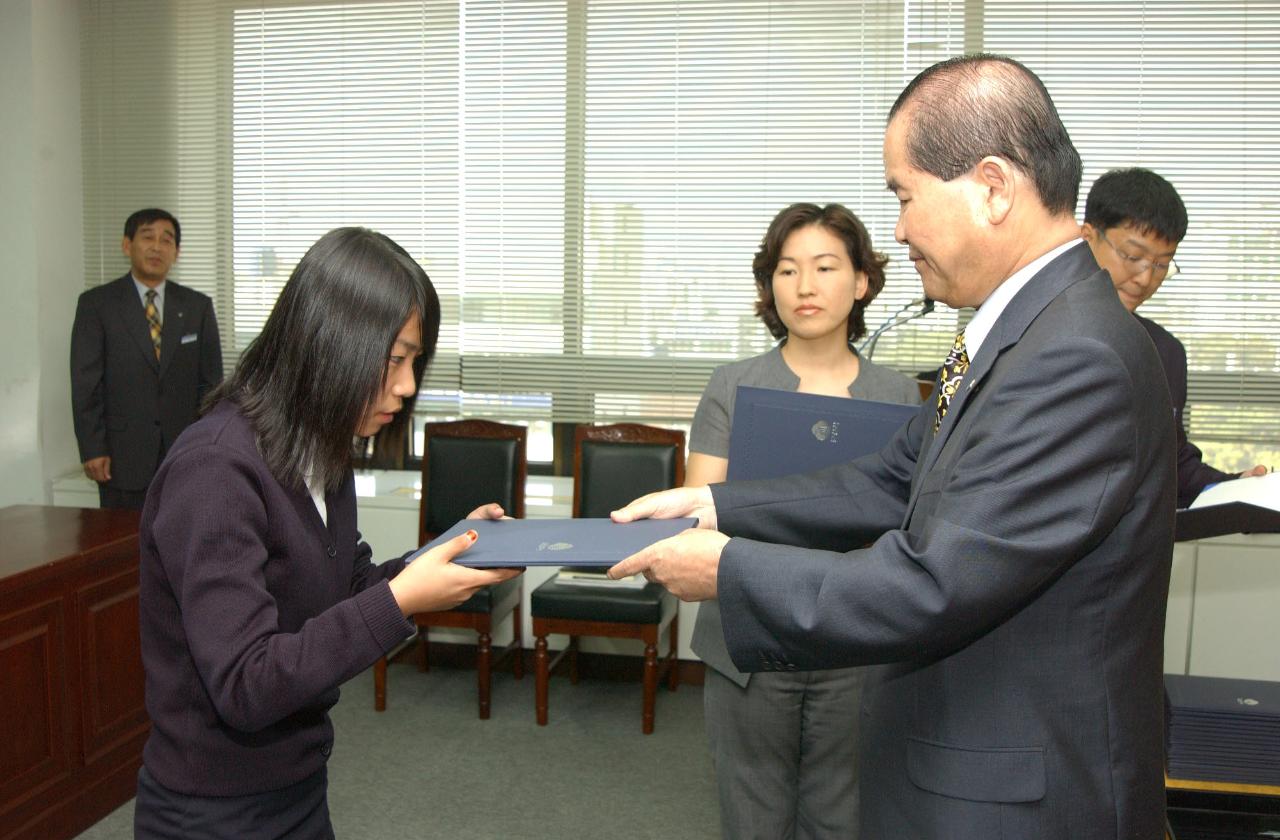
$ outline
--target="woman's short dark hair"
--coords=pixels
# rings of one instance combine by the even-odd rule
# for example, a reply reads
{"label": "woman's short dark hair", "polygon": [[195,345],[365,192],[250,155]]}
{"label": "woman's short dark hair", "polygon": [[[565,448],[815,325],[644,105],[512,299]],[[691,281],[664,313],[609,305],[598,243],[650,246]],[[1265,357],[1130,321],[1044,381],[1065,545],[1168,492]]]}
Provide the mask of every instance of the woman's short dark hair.
{"label": "woman's short dark hair", "polygon": [[834,203],[821,207],[812,203],[798,203],[785,208],[774,217],[753,260],[753,271],[758,294],[754,309],[775,338],[781,339],[789,333],[777,311],[772,282],[783,247],[788,237],[797,230],[815,225],[832,233],[842,241],[854,270],[866,273],[867,292],[854,303],[848,322],[848,340],[852,343],[866,334],[864,311],[884,287],[888,259],[873,249],[869,234],[859,218],[842,205]]}
{"label": "woman's short dark hair", "polygon": [[[254,426],[260,450],[273,475],[287,486],[302,488],[309,473],[312,485],[336,491],[350,465],[353,437],[368,407],[374,404],[384,385],[393,344],[410,316],[420,319],[423,351],[414,362],[415,382],[419,383],[437,342],[440,319],[439,299],[426,273],[406,251],[385,235],[363,228],[347,226],[326,233],[304,254],[282,291],[261,333],[247,348],[231,377],[208,398],[207,407],[224,398],[235,401]],[[414,403],[411,396],[393,422],[407,424]]]}

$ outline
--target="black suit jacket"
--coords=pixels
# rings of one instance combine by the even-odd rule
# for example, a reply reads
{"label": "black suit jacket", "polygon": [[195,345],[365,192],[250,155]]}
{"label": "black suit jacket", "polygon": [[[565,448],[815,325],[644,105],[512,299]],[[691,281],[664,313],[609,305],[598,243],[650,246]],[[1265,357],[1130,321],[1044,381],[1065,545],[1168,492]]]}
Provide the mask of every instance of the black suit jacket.
{"label": "black suit jacket", "polygon": [[1186,433],[1184,413],[1187,396],[1187,365],[1185,348],[1179,340],[1160,325],[1135,313],[1135,317],[1146,330],[1156,348],[1170,389],[1175,425],[1177,460],[1177,507],[1182,508],[1188,507],[1207,485],[1233,479],[1236,475],[1220,471],[1204,463],[1202,452],[1190,442]]}
{"label": "black suit jacket", "polygon": [[729,652],[742,670],[796,670],[887,662],[869,677],[860,732],[862,837],[1072,840],[1147,840],[1161,836],[1164,812],[1162,653],[1174,521],[1172,408],[1159,361],[1144,331],[1120,304],[1109,278],[1083,243],[1056,257],[1010,301],[976,356],[935,439],[931,400],[881,452],[823,472],[773,481],[719,484],[712,488],[721,529],[733,536],[721,556],[718,591]]}
{"label": "black suit jacket", "polygon": [[128,274],[114,281],[84,292],[79,299],[72,331],[70,358],[74,424],[82,462],[105,455],[111,457],[112,488],[134,491],[145,490],[164,455],[180,432],[196,419],[203,395],[220,382],[223,374],[220,340],[211,298],[171,281],[166,281],[162,319],[161,359],[157,362],[143,308],[132,277]]}

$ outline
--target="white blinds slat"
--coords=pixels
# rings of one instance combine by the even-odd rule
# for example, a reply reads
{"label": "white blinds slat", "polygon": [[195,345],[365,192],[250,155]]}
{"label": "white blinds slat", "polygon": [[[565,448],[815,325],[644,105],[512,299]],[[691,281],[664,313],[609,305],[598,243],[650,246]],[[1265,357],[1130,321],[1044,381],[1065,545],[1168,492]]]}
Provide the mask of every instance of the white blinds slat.
{"label": "white blinds slat", "polygon": [[[866,317],[871,328],[920,294],[919,281],[892,233],[898,208],[883,186],[881,143],[887,109],[911,75],[934,61],[973,48],[1014,55],[1042,75],[1085,161],[1085,185],[1113,166],[1147,165],[1171,179],[1188,203],[1192,227],[1177,256],[1182,271],[1142,310],[1185,340],[1190,368],[1192,438],[1280,450],[1280,208],[1275,199],[1280,157],[1280,1],[1170,0],[1157,6],[1064,0],[996,0],[833,3],[828,0],[435,0],[322,2],[91,0],[83,5],[85,246],[90,285],[124,272],[118,229],[128,212],[153,203],[175,211],[185,228],[176,278],[215,296],[229,365],[258,331],[296,259],[322,232],[340,224],[365,224],[391,235],[423,263],[441,295],[446,327],[420,408],[543,420],[637,418],[686,422],[714,365],[768,348],[769,335],[752,313],[751,258],[773,213],[791,201],[841,201],[859,214],[890,261],[887,286]],[[936,367],[958,323],[958,312],[940,311],[884,336],[875,358],[910,373]]]}

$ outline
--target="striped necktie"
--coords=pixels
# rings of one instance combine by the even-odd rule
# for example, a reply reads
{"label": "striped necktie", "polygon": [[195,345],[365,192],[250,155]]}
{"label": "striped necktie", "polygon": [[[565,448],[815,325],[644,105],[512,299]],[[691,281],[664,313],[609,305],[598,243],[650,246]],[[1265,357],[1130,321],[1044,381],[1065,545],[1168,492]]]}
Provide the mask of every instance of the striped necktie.
{"label": "striped necktie", "polygon": [[951,402],[957,393],[961,382],[969,367],[969,360],[964,340],[964,334],[962,330],[957,336],[940,372],[937,407],[933,430],[936,434],[949,408]]}
{"label": "striped necktie", "polygon": [[154,351],[157,362],[160,358],[161,348],[161,324],[156,303],[157,292],[153,289],[147,291],[145,295],[146,302],[145,309],[145,314],[149,327],[151,339],[154,346]]}

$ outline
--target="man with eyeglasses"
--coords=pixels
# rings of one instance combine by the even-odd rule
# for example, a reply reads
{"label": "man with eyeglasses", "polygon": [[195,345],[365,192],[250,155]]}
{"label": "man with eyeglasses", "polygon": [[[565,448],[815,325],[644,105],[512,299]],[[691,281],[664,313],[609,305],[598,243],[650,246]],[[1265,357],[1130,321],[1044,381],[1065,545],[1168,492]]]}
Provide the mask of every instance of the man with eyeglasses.
{"label": "man with eyeglasses", "polygon": [[1088,242],[1098,265],[1109,272],[1121,301],[1147,331],[1156,348],[1163,367],[1172,398],[1177,440],[1177,506],[1186,508],[1206,486],[1245,475],[1262,475],[1268,470],[1261,464],[1243,473],[1228,474],[1203,463],[1201,450],[1189,442],[1184,428],[1183,413],[1187,396],[1187,355],[1181,342],[1157,323],[1136,314],[1136,309],[1152,296],[1164,281],[1179,271],[1173,256],[1188,227],[1187,213],[1179,194],[1167,180],[1145,168],[1111,169],[1096,180],[1087,197],[1081,236]]}

